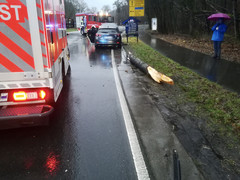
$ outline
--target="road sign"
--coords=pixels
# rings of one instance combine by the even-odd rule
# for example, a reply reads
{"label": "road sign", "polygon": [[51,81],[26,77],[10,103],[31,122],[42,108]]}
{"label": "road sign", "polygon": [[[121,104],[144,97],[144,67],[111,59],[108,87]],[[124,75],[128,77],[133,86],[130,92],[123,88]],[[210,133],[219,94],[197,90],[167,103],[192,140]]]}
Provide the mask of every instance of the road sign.
{"label": "road sign", "polygon": [[126,31],[127,41],[128,43],[128,37],[133,36],[137,37],[137,42],[138,40],[138,23],[141,22],[137,19],[133,17],[131,17],[129,18],[122,23],[125,25]]}
{"label": "road sign", "polygon": [[152,18],[152,30],[155,31],[157,30],[157,18]]}
{"label": "road sign", "polygon": [[144,12],[145,6],[144,0],[129,0],[129,16],[131,17],[144,16]]}

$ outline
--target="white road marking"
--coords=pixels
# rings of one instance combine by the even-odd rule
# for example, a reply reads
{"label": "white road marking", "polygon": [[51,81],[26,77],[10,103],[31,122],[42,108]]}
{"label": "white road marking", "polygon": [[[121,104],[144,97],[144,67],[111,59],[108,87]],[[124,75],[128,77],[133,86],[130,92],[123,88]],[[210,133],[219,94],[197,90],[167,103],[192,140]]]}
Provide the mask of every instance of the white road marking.
{"label": "white road marking", "polygon": [[124,119],[126,129],[129,141],[132,154],[134,162],[135,167],[137,174],[139,180],[150,180],[147,168],[141,150],[136,133],[129,110],[127,104],[123,91],[120,81],[118,72],[117,67],[115,61],[113,48],[111,51],[112,59],[113,71],[116,85],[122,111]]}

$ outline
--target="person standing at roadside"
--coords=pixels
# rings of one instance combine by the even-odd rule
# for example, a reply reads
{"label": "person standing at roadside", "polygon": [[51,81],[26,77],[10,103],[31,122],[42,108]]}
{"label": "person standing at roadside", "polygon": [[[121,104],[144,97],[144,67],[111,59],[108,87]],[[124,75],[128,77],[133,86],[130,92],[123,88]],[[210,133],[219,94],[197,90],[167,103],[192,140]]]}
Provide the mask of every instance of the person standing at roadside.
{"label": "person standing at roadside", "polygon": [[94,43],[96,34],[97,33],[97,29],[96,29],[95,25],[92,25],[91,29],[88,30],[88,36],[91,42]]}
{"label": "person standing at roadside", "polygon": [[226,32],[227,28],[227,27],[224,23],[222,18],[219,18],[217,22],[212,28],[213,33],[211,41],[212,39],[214,46],[214,54],[213,58],[215,58],[220,59],[221,53],[221,44],[224,38],[224,33]]}

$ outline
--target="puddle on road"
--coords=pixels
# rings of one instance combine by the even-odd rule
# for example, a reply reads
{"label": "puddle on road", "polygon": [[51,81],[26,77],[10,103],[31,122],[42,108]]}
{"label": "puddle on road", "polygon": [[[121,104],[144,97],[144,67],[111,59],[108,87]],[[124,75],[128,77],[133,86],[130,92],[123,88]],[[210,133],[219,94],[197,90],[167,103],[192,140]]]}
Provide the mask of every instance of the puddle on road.
{"label": "puddle on road", "polygon": [[160,52],[163,55],[168,57],[182,65],[191,69],[196,72],[202,76],[207,78],[212,81],[217,83],[230,90],[240,93],[240,85],[239,81],[240,73],[240,65],[229,61],[223,60],[216,60],[212,58],[208,55],[181,47],[177,46],[156,38],[152,37],[148,33],[140,32],[140,39],[144,42]]}
{"label": "puddle on road", "polygon": [[[94,43],[91,43],[87,38],[85,39],[86,43],[86,55],[89,61],[91,67],[96,66],[102,66],[108,69],[111,68],[112,68],[112,57],[111,52],[112,48],[110,47],[105,47],[97,48],[96,50]],[[120,64],[121,62],[121,50],[119,49],[114,49],[114,52],[116,64]]]}

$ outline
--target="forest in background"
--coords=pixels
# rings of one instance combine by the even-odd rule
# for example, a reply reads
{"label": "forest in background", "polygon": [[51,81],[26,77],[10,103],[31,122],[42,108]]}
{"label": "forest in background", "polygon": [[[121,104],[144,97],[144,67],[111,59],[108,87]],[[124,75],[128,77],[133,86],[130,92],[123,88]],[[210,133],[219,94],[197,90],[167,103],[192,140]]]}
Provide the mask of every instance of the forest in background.
{"label": "forest in background", "polygon": [[[145,17],[136,17],[144,23],[146,18],[149,25],[151,26],[151,18],[158,18],[158,32],[165,34],[188,34],[194,36],[199,36],[211,33],[211,28],[214,23],[206,19],[212,14],[220,12],[228,14],[231,18],[231,20],[225,22],[228,27],[227,33],[240,39],[240,4],[240,0],[145,0]],[[115,12],[116,16],[117,23],[120,24],[121,20],[128,18],[128,6],[129,0],[115,0],[114,4],[116,8]]]}
{"label": "forest in background", "polygon": [[[158,18],[158,32],[165,34],[188,34],[194,36],[199,36],[211,33],[211,28],[214,23],[206,19],[212,14],[220,12],[228,14],[231,18],[231,20],[225,22],[228,27],[227,33],[236,38],[240,40],[240,0],[145,0],[145,17],[136,17],[144,23],[146,20],[151,27],[151,18]],[[88,8],[88,7],[84,0],[65,0],[66,17],[75,19],[75,13],[88,11],[89,12],[96,12],[96,7]],[[115,22],[120,25],[123,21],[129,17],[129,10],[128,8],[129,0],[116,0],[113,4],[114,9],[110,11],[108,4],[106,7],[115,18]]]}
{"label": "forest in background", "polygon": [[228,14],[231,18],[231,20],[225,22],[228,26],[228,33],[235,36],[236,38],[240,38],[239,29],[239,25],[240,5],[239,0],[145,0],[146,15],[148,19],[148,22],[151,22],[151,18],[156,17],[158,20],[158,32],[165,34],[174,34],[172,33],[188,34],[198,36],[202,34],[210,33],[210,29],[214,22],[208,21],[206,18],[212,14],[220,12]]}

